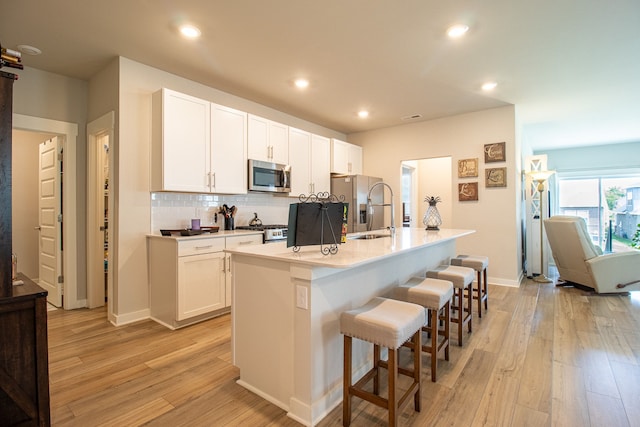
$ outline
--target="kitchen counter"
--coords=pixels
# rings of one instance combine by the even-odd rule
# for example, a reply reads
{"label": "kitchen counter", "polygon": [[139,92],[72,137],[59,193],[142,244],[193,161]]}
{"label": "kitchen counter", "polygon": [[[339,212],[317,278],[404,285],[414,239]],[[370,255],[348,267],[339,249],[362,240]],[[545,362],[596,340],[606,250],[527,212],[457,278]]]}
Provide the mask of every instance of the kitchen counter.
{"label": "kitchen counter", "polygon": [[[427,231],[421,228],[399,228],[393,237],[389,235],[389,231],[385,230],[363,233],[352,233],[347,236],[347,242],[339,245],[337,254],[323,255],[320,250],[320,246],[302,246],[299,252],[293,252],[292,247],[286,248],[286,241],[267,245],[232,249],[225,250],[231,254],[250,255],[257,258],[289,262],[295,264],[340,269],[350,268],[375,262],[387,257],[452,240],[474,232],[473,230],[450,229],[442,229],[438,231]],[[371,239],[359,239],[365,235],[382,237]]]}
{"label": "kitchen counter", "polygon": [[180,241],[183,240],[193,240],[211,238],[217,238],[238,236],[249,235],[263,234],[263,231],[251,230],[222,230],[212,233],[205,233],[197,235],[189,236],[163,236],[160,234],[148,234],[147,237],[150,238],[173,239]]}
{"label": "kitchen counter", "polygon": [[[342,312],[362,305],[375,296],[385,296],[396,286],[415,275],[424,276],[425,272],[456,255],[456,240],[475,232],[471,230],[451,229],[429,231],[419,228],[396,229],[396,236],[361,240],[361,234],[350,234],[347,242],[338,246],[338,253],[331,255],[322,255],[319,246],[302,247],[299,252],[294,252],[283,243],[224,249],[231,254],[233,308],[232,313],[232,361],[240,370],[239,384],[288,411],[288,416],[305,425],[315,425],[342,401],[342,377],[343,341],[339,331],[339,319]],[[354,377],[359,378],[366,370],[371,357],[370,345],[356,340],[354,344]]]}

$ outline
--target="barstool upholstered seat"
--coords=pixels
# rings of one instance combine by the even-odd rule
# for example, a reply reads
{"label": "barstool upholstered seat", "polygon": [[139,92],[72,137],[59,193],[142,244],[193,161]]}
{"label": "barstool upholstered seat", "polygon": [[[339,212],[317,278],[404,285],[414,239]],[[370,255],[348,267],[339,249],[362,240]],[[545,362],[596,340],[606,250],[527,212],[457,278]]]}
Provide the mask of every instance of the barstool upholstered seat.
{"label": "barstool upholstered seat", "polygon": [[[417,277],[412,277],[404,284],[394,289],[392,293],[393,298],[421,305],[427,309],[428,313],[427,325],[421,329],[431,334],[431,345],[423,344],[422,351],[430,353],[431,357],[431,378],[435,383],[437,375],[437,361],[439,354],[443,351],[445,360],[449,361],[450,304],[453,294],[453,286],[452,282],[438,279]],[[440,321],[444,322],[442,331],[439,327]]]}
{"label": "barstool upholstered seat", "polygon": [[[458,324],[458,345],[462,346],[463,325],[467,324],[469,333],[472,333],[472,287],[475,271],[471,268],[447,265],[441,265],[426,272],[426,277],[446,280],[452,282],[454,287],[454,298],[457,302],[454,306],[457,316],[451,316],[451,322]],[[467,292],[467,301],[466,308],[464,305],[465,289]]]}
{"label": "barstool upholstered seat", "polygon": [[[389,426],[397,426],[399,412],[413,395],[415,411],[420,411],[420,402],[421,352],[415,351],[413,355],[413,370],[398,368],[398,350],[409,338],[417,348],[421,348],[421,329],[425,322],[425,311],[422,306],[397,300],[375,297],[364,306],[341,313],[340,330],[344,337],[344,374],[343,407],[343,426],[349,426],[351,419],[351,397],[356,396],[375,404],[388,410]],[[356,384],[352,384],[352,338],[357,338],[374,344],[373,367]],[[388,369],[388,398],[384,399],[379,396],[379,368],[386,365]],[[398,373],[413,377],[413,382],[400,398],[396,398],[396,386]],[[388,363],[380,361],[380,346],[388,348]],[[373,393],[362,388],[370,379],[374,380]]]}
{"label": "barstool upholstered seat", "polygon": [[477,280],[478,286],[476,290],[476,295],[473,296],[478,302],[478,316],[482,318],[482,309],[483,301],[485,310],[488,310],[488,294],[487,271],[489,263],[489,257],[478,255],[458,255],[450,261],[451,265],[458,266],[462,266],[472,268],[477,272]]}

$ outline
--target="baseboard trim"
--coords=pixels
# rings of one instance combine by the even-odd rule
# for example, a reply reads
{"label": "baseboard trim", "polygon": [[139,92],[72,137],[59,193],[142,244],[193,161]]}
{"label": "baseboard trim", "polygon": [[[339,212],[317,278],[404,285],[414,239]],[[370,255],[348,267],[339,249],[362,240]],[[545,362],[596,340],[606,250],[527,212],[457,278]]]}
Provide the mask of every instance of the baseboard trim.
{"label": "baseboard trim", "polygon": [[150,309],[145,309],[135,312],[128,313],[117,315],[119,314],[114,314],[112,318],[110,319],[111,323],[115,326],[121,326],[136,322],[143,320],[146,320],[150,318]]}

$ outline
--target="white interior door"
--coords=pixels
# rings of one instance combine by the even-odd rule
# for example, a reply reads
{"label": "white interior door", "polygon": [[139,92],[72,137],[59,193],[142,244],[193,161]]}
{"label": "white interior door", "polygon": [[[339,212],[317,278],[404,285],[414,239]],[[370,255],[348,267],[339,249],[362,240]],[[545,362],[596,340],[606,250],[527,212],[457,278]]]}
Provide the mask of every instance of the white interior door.
{"label": "white interior door", "polygon": [[61,238],[62,220],[60,187],[61,189],[61,162],[59,158],[62,145],[58,136],[39,144],[39,228],[40,232],[39,243],[39,285],[48,292],[48,301],[57,307],[62,307],[62,251]]}

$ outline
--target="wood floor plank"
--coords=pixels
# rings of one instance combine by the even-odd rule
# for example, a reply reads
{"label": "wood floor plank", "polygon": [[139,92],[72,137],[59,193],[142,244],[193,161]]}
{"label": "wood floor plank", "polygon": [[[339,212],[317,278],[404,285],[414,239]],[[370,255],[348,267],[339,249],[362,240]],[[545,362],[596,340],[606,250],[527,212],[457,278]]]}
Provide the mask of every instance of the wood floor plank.
{"label": "wood floor plank", "polygon": [[557,426],[588,426],[590,422],[587,404],[587,394],[584,385],[583,374],[582,369],[569,364],[566,364],[555,361],[553,365],[552,402],[552,425]]}
{"label": "wood floor plank", "polygon": [[[636,365],[632,365],[611,361],[611,366],[614,373],[626,415],[630,425],[635,426],[640,426],[640,367]],[[618,416],[612,414],[612,416]]]}
{"label": "wood floor plank", "polygon": [[[458,347],[453,333],[450,361],[439,361],[437,383],[430,382],[429,355],[423,357],[422,410],[419,414],[409,404],[400,416],[400,426],[461,426],[510,425],[525,426],[640,425],[640,293],[623,296],[597,296],[575,289],[527,281],[519,288],[489,285],[489,308],[480,319],[474,310],[474,332],[464,336],[464,346]],[[105,308],[49,311],[49,347],[52,426],[217,426],[238,425],[292,427],[300,424],[286,416],[286,412],[238,385],[239,370],[230,363],[231,318],[227,314],[174,332],[150,320],[116,328],[108,322]],[[387,418],[385,410],[355,398],[353,404],[352,426],[386,426]],[[342,425],[342,408],[339,404],[318,426],[323,427]]]}
{"label": "wood floor plank", "polygon": [[541,413],[550,414],[551,410],[552,369],[553,363],[553,341],[546,339],[535,337],[530,337],[527,348],[527,352],[520,380],[520,386],[517,392],[517,404]]}

